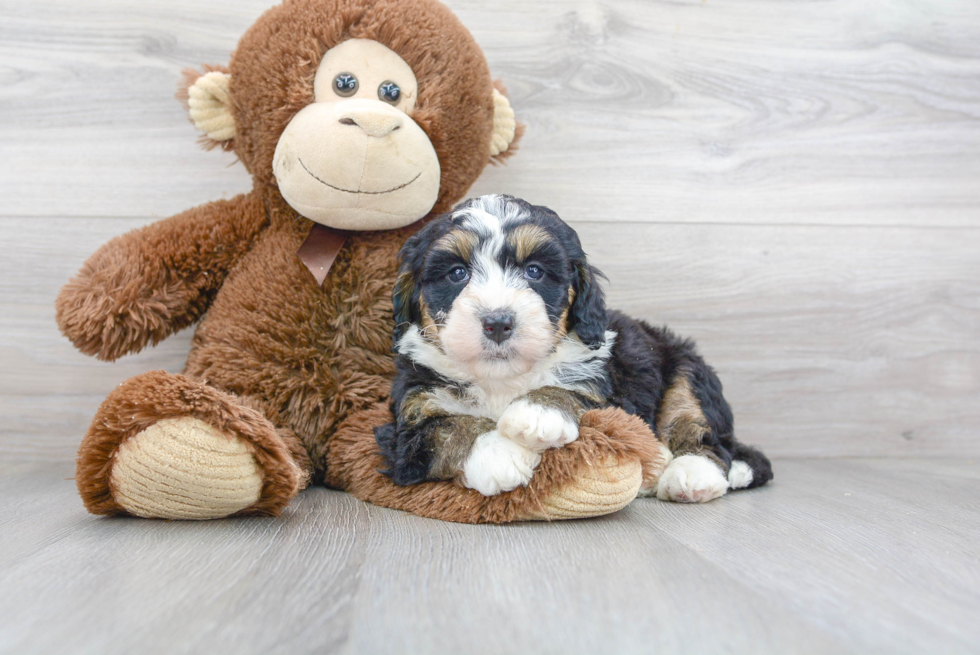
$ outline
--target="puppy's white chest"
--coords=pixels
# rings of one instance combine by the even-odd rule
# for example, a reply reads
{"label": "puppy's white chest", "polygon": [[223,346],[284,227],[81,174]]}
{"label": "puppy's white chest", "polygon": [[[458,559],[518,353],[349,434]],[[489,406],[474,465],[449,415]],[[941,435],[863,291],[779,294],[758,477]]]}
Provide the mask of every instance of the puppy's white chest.
{"label": "puppy's white chest", "polygon": [[539,384],[533,385],[521,379],[504,381],[482,381],[470,385],[462,392],[446,389],[438,389],[433,393],[440,407],[451,414],[461,414],[487,418],[497,421],[514,400],[543,385]]}

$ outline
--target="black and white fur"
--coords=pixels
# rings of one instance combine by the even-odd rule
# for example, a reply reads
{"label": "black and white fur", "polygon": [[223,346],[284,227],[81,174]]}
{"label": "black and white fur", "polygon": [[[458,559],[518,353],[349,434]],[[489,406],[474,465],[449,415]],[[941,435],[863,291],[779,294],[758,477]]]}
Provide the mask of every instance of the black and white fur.
{"label": "black and white fur", "polygon": [[579,418],[588,409],[613,405],[644,418],[674,456],[655,488],[641,491],[671,501],[706,502],[734,489],[760,486],[772,478],[770,463],[761,452],[738,442],[733,434],[733,418],[716,374],[698,355],[692,342],[614,311],[606,312],[598,271],[588,263],[576,233],[551,210],[507,196],[490,195],[467,201],[413,235],[403,247],[394,298],[397,375],[391,396],[395,422],[375,430],[395,483],[406,485],[433,479],[453,479],[490,496],[528,483],[544,449],[566,445],[577,438]]}

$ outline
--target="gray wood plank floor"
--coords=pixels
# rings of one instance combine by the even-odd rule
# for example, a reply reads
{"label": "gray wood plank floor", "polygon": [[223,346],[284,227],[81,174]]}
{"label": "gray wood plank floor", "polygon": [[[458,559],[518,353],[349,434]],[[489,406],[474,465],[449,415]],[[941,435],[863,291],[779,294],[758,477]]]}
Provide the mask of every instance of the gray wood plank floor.
{"label": "gray wood plank floor", "polygon": [[305,491],[282,518],[194,523],[97,518],[84,513],[65,465],[3,465],[0,489],[0,653],[476,653],[970,653],[980,648],[980,506],[980,461],[892,459],[776,460],[777,479],[772,487],[740,493],[704,506],[679,506],[644,498],[612,516],[587,521],[499,526],[467,526],[442,523],[364,504],[345,494],[319,489]]}

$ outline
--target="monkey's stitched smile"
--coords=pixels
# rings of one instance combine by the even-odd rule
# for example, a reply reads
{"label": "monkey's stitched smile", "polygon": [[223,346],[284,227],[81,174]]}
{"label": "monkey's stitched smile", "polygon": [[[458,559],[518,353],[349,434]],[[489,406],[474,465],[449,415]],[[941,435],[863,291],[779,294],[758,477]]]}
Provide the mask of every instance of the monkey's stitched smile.
{"label": "monkey's stitched smile", "polygon": [[331,188],[342,192],[354,194],[377,195],[386,194],[406,187],[418,179],[421,175],[421,171],[413,178],[407,182],[387,190],[383,191],[361,191],[345,189],[331,184],[318,177],[307,168],[301,158],[297,157],[297,159],[305,171],[314,179],[322,184]]}

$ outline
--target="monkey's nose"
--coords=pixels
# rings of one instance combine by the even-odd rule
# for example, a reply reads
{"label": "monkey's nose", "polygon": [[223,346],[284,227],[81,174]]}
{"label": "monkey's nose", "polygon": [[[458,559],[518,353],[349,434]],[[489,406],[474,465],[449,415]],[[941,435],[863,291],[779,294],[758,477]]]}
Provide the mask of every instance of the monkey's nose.
{"label": "monkey's nose", "polygon": [[482,318],[482,324],[484,331],[484,335],[489,339],[500,344],[512,336],[514,324],[514,315],[505,311],[495,311],[488,314]]}
{"label": "monkey's nose", "polygon": [[396,109],[392,112],[368,109],[362,109],[358,111],[345,112],[338,121],[343,125],[357,126],[369,136],[379,138],[386,136],[402,126],[402,119]]}

